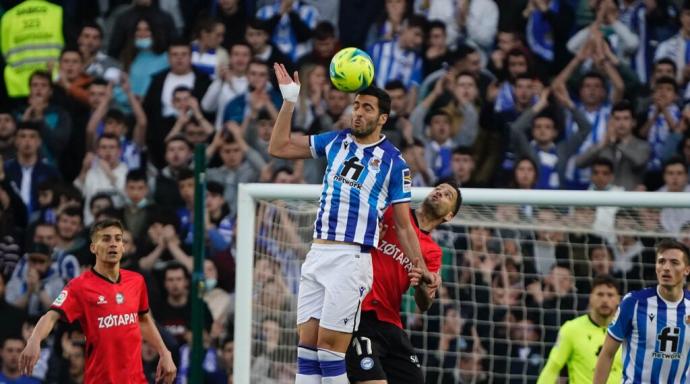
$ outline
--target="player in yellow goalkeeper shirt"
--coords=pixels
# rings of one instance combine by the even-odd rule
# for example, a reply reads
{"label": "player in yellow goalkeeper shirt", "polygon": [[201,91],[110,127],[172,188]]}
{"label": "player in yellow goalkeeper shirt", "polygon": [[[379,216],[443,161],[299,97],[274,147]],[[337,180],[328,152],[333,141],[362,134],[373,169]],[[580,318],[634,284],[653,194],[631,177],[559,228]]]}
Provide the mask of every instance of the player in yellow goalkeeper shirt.
{"label": "player in yellow goalkeeper shirt", "polygon": [[[551,351],[547,362],[539,377],[537,384],[552,384],[557,383],[562,367],[567,364],[568,370],[568,383],[575,384],[592,383],[596,363],[607,333],[607,327],[615,313],[620,300],[620,295],[617,283],[612,277],[605,275],[594,278],[589,299],[589,312],[585,315],[578,317],[563,324],[559,332],[557,343]],[[622,364],[620,350],[614,358],[612,369],[607,384],[620,383],[622,378]]]}

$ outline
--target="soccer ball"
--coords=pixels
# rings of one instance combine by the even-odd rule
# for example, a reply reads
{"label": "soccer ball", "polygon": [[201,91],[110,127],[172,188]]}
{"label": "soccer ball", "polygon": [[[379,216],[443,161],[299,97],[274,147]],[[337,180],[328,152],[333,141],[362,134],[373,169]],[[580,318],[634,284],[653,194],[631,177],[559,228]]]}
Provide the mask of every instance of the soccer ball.
{"label": "soccer ball", "polygon": [[370,86],[374,78],[374,65],[369,55],[362,50],[352,47],[342,49],[333,56],[330,65],[329,73],[331,81],[336,88],[344,92],[356,92],[364,89]]}

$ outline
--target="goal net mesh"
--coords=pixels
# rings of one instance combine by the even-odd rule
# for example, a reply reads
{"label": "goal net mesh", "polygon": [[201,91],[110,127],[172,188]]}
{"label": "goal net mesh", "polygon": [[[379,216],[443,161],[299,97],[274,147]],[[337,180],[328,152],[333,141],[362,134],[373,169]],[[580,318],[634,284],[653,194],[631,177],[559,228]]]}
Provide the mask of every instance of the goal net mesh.
{"label": "goal net mesh", "polygon": [[[410,291],[404,299],[401,315],[421,363],[428,383],[534,383],[544,364],[562,323],[586,312],[591,280],[599,274],[610,274],[618,279],[622,293],[652,284],[655,279],[653,246],[659,240],[668,236],[690,244],[690,225],[677,225],[678,209],[493,205],[464,205],[457,217],[436,230],[432,235],[443,249],[442,286],[438,298],[427,313],[419,314]],[[258,201],[255,234],[251,383],[293,383],[296,369],[296,306],[301,264],[310,247],[317,202]],[[673,224],[678,229],[672,234],[664,229]]]}

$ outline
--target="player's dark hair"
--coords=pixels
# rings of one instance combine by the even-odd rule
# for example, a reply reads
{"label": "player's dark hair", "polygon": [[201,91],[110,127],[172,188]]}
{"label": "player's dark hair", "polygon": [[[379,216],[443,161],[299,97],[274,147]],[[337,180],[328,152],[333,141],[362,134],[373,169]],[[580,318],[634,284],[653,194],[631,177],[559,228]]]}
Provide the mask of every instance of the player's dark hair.
{"label": "player's dark hair", "polygon": [[591,292],[593,292],[595,288],[602,285],[611,287],[615,289],[620,295],[621,291],[619,285],[616,279],[609,275],[601,275],[596,277],[592,280],[591,287]]}
{"label": "player's dark hair", "polygon": [[672,239],[667,239],[660,240],[655,246],[657,256],[658,255],[666,251],[671,250],[680,250],[683,254],[683,259],[686,266],[690,266],[690,249],[683,243],[679,241]]}
{"label": "player's dark hair", "polygon": [[378,102],[379,114],[390,114],[391,104],[391,99],[386,91],[374,85],[372,85],[356,93],[357,96],[364,95],[372,96],[377,98]]}
{"label": "player's dark hair", "polygon": [[98,233],[103,230],[110,227],[115,227],[119,229],[124,233],[124,226],[120,220],[108,218],[100,221],[93,224],[90,230],[89,237],[93,241]]}
{"label": "player's dark hair", "polygon": [[596,166],[604,166],[608,168],[612,172],[614,172],[615,167],[613,162],[609,159],[604,157],[596,157],[592,162],[590,168],[593,168],[592,169]]}
{"label": "player's dark hair", "polygon": [[665,84],[670,85],[671,85],[676,93],[678,92],[678,85],[675,79],[671,77],[667,76],[663,76],[656,79],[655,78],[654,87],[655,88],[659,85]]}
{"label": "player's dark hair", "polygon": [[457,198],[453,210],[453,216],[456,216],[462,204],[462,194],[460,189],[460,185],[452,178],[446,178],[438,181],[433,187],[436,187],[442,184],[447,184],[457,191]]}

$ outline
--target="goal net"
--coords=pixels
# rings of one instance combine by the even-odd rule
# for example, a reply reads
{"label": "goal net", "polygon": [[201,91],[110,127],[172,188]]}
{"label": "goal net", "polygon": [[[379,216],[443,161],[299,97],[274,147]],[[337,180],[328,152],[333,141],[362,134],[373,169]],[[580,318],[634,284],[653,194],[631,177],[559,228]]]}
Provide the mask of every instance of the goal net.
{"label": "goal net", "polygon": [[[463,190],[464,204],[457,217],[434,232],[433,236],[443,250],[442,287],[432,309],[421,315],[417,309],[410,291],[404,299],[401,314],[429,383],[533,383],[543,367],[562,323],[586,312],[591,281],[596,275],[609,274],[617,279],[623,293],[655,283],[654,244],[661,238],[669,237],[690,243],[690,197],[685,194],[550,191],[477,190]],[[235,336],[235,383],[293,383],[296,369],[296,302],[301,264],[310,246],[320,186],[282,186],[241,185],[238,242]],[[412,193],[416,205],[430,189],[419,189]]]}

